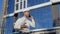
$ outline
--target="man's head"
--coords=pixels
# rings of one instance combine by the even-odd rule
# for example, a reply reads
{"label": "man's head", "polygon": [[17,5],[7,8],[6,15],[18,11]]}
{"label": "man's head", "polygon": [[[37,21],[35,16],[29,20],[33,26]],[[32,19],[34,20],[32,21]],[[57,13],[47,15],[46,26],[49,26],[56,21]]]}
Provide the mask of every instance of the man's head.
{"label": "man's head", "polygon": [[24,11],[24,16],[29,17],[30,13],[29,10],[25,10],[27,11]]}

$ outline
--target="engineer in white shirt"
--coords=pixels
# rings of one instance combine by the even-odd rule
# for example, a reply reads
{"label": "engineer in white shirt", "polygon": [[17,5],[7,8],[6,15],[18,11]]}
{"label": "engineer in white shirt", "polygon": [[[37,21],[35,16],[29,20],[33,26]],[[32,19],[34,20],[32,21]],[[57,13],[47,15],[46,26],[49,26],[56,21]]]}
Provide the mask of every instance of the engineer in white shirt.
{"label": "engineer in white shirt", "polygon": [[[31,16],[29,10],[27,10],[23,12],[24,13],[24,16],[22,18],[20,18],[16,21],[16,23],[14,23],[14,29],[21,29],[19,31],[23,32],[24,34],[26,34],[27,32],[30,32],[29,28],[30,28],[30,25],[31,27],[35,28],[35,22],[33,16]],[[28,19],[28,18],[30,18]],[[30,20],[29,20],[30,19]]]}

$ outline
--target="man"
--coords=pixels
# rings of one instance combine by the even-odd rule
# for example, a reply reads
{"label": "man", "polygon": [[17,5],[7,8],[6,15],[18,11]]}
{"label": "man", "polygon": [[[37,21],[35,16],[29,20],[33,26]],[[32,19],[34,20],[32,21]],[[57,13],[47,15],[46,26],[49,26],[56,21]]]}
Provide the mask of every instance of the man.
{"label": "man", "polygon": [[[14,27],[15,29],[19,29],[20,33],[23,34],[23,33],[26,34],[28,34],[26,33],[30,31],[29,30],[30,26],[35,28],[35,22],[32,16],[30,14],[28,9],[27,11],[22,12],[24,13],[24,16],[23,17],[18,19],[15,24]],[[27,19],[30,18],[32,20]]]}

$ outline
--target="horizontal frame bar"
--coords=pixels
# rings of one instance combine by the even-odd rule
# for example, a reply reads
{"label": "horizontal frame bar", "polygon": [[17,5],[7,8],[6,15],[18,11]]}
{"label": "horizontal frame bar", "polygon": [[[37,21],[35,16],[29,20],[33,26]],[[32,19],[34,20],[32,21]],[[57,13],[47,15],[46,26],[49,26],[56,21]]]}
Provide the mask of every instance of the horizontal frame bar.
{"label": "horizontal frame bar", "polygon": [[5,17],[9,17],[14,16],[15,13],[17,13],[22,12],[27,10],[31,10],[43,7],[51,5],[54,3],[56,3],[60,2],[60,1],[51,1],[49,2],[48,2],[36,5],[26,8],[15,11],[13,11],[15,12],[10,14],[3,16]]}

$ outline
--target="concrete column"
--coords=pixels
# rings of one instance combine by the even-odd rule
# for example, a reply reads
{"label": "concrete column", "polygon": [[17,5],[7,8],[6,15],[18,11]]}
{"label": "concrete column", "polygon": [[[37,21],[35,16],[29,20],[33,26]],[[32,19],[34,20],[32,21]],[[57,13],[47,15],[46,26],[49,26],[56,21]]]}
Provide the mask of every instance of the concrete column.
{"label": "concrete column", "polygon": [[59,16],[59,12],[58,5],[52,5],[52,14],[53,20],[58,18]]}
{"label": "concrete column", "polygon": [[[52,9],[51,7],[52,11],[53,23],[53,27],[57,27],[60,26],[60,23],[58,19],[60,18],[59,15],[59,11],[58,4],[60,3],[54,3],[53,5],[52,3]],[[60,30],[56,30],[56,34],[60,34]]]}

